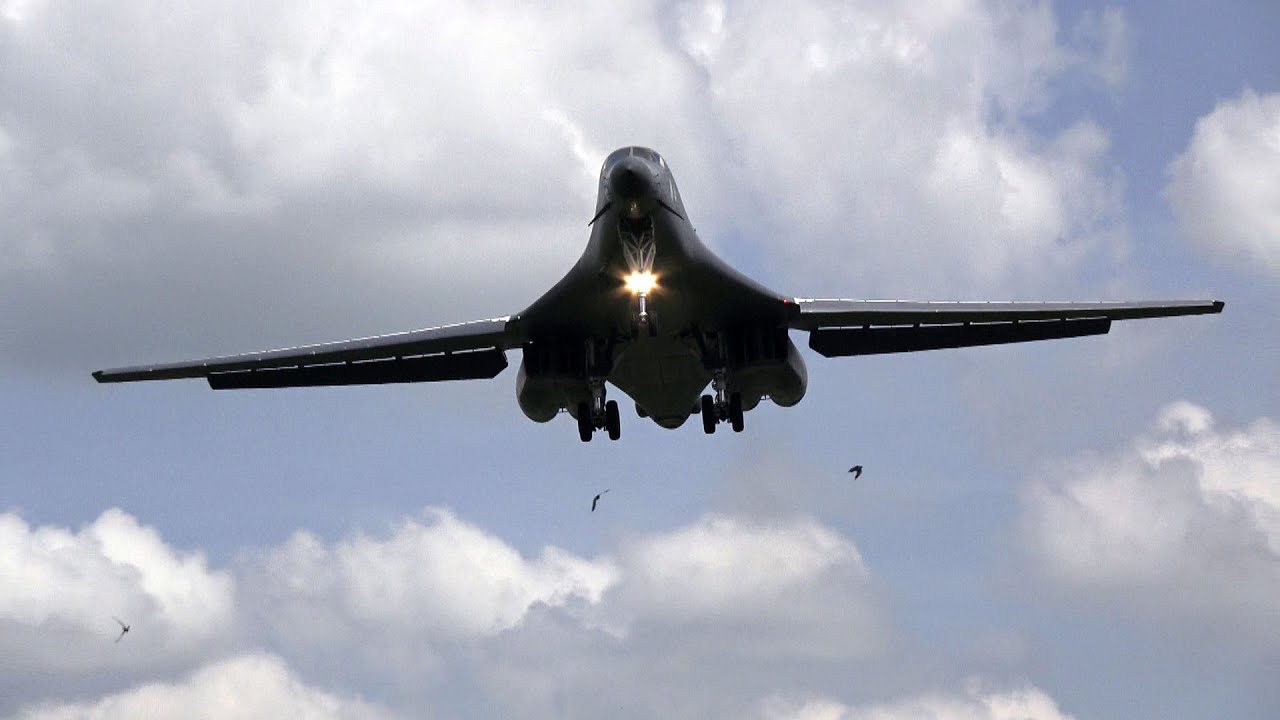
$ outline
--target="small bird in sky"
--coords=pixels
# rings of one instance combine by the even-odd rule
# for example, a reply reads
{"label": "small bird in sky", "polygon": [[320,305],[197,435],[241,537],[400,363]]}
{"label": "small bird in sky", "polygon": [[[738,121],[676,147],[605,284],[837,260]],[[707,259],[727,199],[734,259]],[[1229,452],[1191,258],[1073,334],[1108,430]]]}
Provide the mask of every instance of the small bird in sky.
{"label": "small bird in sky", "polygon": [[115,621],[120,625],[122,629],[120,634],[117,638],[115,642],[118,643],[124,636],[124,635],[130,631],[130,626],[122,621],[118,617],[112,616]]}
{"label": "small bird in sky", "polygon": [[591,511],[594,512],[596,508],[597,504],[601,498],[603,494],[609,492],[609,489],[606,490],[594,496],[591,507]]}
{"label": "small bird in sky", "polygon": [[860,477],[863,471],[863,465],[856,465],[851,468],[847,472],[854,473],[855,480]]}

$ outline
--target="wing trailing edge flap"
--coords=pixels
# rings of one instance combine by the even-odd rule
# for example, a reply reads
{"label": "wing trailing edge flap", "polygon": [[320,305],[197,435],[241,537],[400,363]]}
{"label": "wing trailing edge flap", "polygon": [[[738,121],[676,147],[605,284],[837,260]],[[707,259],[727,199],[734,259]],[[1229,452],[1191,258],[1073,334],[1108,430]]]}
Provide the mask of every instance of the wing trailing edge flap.
{"label": "wing trailing edge flap", "polygon": [[497,348],[410,358],[373,360],[345,363],[212,373],[206,377],[212,389],[256,389],[294,387],[309,387],[489,379],[501,373],[508,365],[505,353]]}
{"label": "wing trailing edge flap", "polygon": [[824,356],[835,357],[966,347],[1107,334],[1111,321],[1219,313],[1225,304],[1213,300],[1122,302],[930,302],[833,299],[829,300],[795,299],[798,312],[792,319],[791,328],[810,331],[810,347]]}
{"label": "wing trailing edge flap", "polygon": [[809,346],[824,357],[842,357],[979,346],[1107,334],[1111,321],[1105,317],[1067,320],[1046,320],[948,325],[816,329],[810,332]]}
{"label": "wing trailing edge flap", "polygon": [[793,301],[798,311],[789,325],[794,329],[812,331],[820,328],[923,325],[951,325],[967,323],[1003,323],[1019,321],[1064,320],[1099,318],[1122,320],[1220,313],[1224,305],[1221,301],[1203,300],[1144,301],[1140,302],[1039,302],[1017,301],[1010,302],[858,300],[836,299],[797,299]]}
{"label": "wing trailing edge flap", "polygon": [[517,334],[511,327],[510,318],[491,319],[359,339],[185,362],[111,369],[92,373],[96,381],[105,383],[192,378],[206,378],[214,389],[265,388],[418,382],[492,378],[508,366],[504,351],[519,346]]}

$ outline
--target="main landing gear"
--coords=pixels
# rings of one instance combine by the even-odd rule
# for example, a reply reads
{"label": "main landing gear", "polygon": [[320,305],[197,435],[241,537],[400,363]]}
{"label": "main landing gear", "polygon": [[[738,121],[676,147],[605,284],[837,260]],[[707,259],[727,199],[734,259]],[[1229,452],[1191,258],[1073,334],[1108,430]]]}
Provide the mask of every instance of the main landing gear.
{"label": "main landing gear", "polygon": [[718,423],[728,421],[734,432],[742,432],[744,425],[742,399],[740,393],[729,393],[727,389],[726,374],[724,370],[716,370],[713,376],[712,384],[716,396],[706,395],[701,396],[701,415],[705,434],[713,434]]}
{"label": "main landing gear", "polygon": [[620,416],[617,401],[605,401],[605,389],[603,380],[594,378],[589,381],[592,394],[592,402],[582,401],[577,406],[577,421],[580,439],[584,442],[589,442],[597,428],[606,430],[611,440],[618,440],[620,436]]}

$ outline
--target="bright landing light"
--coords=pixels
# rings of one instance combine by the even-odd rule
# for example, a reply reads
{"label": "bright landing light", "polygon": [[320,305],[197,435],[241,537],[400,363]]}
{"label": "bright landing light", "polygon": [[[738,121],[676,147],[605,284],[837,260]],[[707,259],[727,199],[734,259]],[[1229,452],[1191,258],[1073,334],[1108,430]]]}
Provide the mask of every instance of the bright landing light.
{"label": "bright landing light", "polygon": [[625,287],[633,294],[642,294],[646,295],[652,292],[657,283],[656,276],[650,272],[641,272],[639,273],[631,273],[625,277]]}

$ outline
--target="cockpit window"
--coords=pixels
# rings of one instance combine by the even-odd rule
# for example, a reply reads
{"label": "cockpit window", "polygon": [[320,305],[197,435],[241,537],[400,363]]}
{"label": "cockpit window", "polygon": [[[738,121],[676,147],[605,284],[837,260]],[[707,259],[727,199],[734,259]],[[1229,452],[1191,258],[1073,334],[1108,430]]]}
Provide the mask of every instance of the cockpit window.
{"label": "cockpit window", "polygon": [[631,146],[617,149],[607,157],[602,168],[602,173],[622,158],[630,156],[640,157],[652,162],[657,163],[661,168],[666,168],[665,160],[655,151],[641,146]]}
{"label": "cockpit window", "polygon": [[631,148],[633,155],[646,159],[653,162],[657,162],[661,163],[662,159],[658,153],[647,148],[639,147],[633,147]]}

